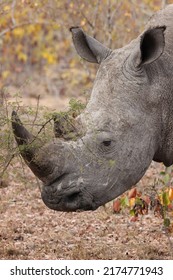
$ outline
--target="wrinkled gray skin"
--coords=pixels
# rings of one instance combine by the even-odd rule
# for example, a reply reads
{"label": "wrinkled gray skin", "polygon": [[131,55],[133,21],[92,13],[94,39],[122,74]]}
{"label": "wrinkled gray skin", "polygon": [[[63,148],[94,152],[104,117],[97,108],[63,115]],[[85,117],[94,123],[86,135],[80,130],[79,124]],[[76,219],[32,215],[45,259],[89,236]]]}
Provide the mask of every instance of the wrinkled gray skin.
{"label": "wrinkled gray skin", "polygon": [[43,181],[42,196],[43,201],[49,208],[60,211],[93,210],[120,195],[139,181],[146,171],[152,160],[162,162],[167,166],[171,165],[173,161],[173,35],[173,5],[169,5],[166,9],[155,14],[142,34],[128,45],[120,49],[112,51],[94,39],[87,35],[79,28],[71,28],[74,45],[79,55],[90,62],[100,64],[89,102],[85,110],[77,119],[78,130],[84,134],[77,141],[56,139],[45,145],[40,140],[36,140],[23,126],[15,112],[14,111],[12,121],[13,129],[19,148],[24,144],[29,144],[26,149],[21,149],[22,156],[35,175]]}

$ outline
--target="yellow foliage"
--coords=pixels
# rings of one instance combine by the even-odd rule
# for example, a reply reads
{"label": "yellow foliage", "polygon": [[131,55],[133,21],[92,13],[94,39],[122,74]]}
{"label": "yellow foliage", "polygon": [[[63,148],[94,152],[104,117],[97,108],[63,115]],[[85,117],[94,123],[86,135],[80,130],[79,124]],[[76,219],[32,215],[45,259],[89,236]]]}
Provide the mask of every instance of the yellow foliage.
{"label": "yellow foliage", "polygon": [[57,62],[57,58],[55,54],[50,52],[46,50],[43,50],[41,54],[44,59],[47,60],[48,63],[51,64],[55,64]]}
{"label": "yellow foliage", "polygon": [[158,195],[159,199],[159,200],[162,206],[164,204],[163,201],[163,195],[161,194]]}
{"label": "yellow foliage", "polygon": [[132,13],[127,12],[123,15],[125,15],[125,17],[130,17],[130,19],[132,15],[130,14]]}
{"label": "yellow foliage", "polygon": [[84,26],[86,23],[86,19],[83,19],[80,23],[81,26]]}
{"label": "yellow foliage", "polygon": [[52,22],[51,24],[51,28],[54,30],[59,30],[61,27],[61,25],[55,22]]}
{"label": "yellow foliage", "polygon": [[23,47],[23,45],[19,43],[19,44],[16,45],[15,49],[16,53],[18,53],[22,51]]}
{"label": "yellow foliage", "polygon": [[74,8],[74,5],[71,1],[69,5],[71,7],[69,8]]}
{"label": "yellow foliage", "polygon": [[38,25],[31,24],[27,26],[26,30],[28,34],[28,35],[36,33],[40,31],[41,27],[41,26],[37,24]]}
{"label": "yellow foliage", "polygon": [[13,31],[13,35],[18,38],[22,38],[25,34],[25,29],[21,27],[17,28],[16,27]]}
{"label": "yellow foliage", "polygon": [[12,8],[8,5],[7,5],[5,6],[4,6],[3,10],[6,12],[10,10]]}
{"label": "yellow foliage", "polygon": [[75,68],[77,66],[78,62],[76,59],[71,59],[69,66],[70,64],[70,68]]}
{"label": "yellow foliage", "polygon": [[10,71],[8,70],[4,70],[6,71],[2,71],[1,74],[2,79],[4,79],[4,80],[10,75]]}
{"label": "yellow foliage", "polygon": [[19,52],[17,56],[19,61],[24,62],[28,61],[27,60],[27,55],[25,53],[21,52]]}
{"label": "yellow foliage", "polygon": [[129,199],[129,203],[130,207],[132,207],[136,204],[135,203],[136,200],[134,196],[133,198]]}
{"label": "yellow foliage", "polygon": [[[92,65],[88,66],[90,70],[89,71],[81,65],[80,59],[74,53],[70,32],[68,31],[70,26],[82,26],[87,33],[91,35],[95,35],[97,39],[112,49],[118,48],[125,44],[137,36],[142,29],[152,11],[161,7],[161,1],[155,0],[142,0],[126,1],[112,0],[108,1],[88,0],[79,1],[71,0],[58,0],[54,1],[44,0],[23,0],[13,1],[9,0],[7,1],[2,1],[1,8],[0,28],[2,32],[9,29],[9,32],[4,32],[4,34],[0,39],[2,40],[1,49],[3,54],[0,58],[0,64],[4,64],[4,68],[12,73],[15,69],[19,69],[17,63],[24,64],[27,68],[27,61],[30,61],[30,65],[36,65],[43,69],[51,64],[57,64],[57,58],[64,65],[63,69],[62,78],[69,81],[72,90],[80,85],[90,85],[96,69]],[[9,74],[5,73],[0,77],[4,76],[3,80]]]}
{"label": "yellow foliage", "polygon": [[7,32],[4,37],[5,38],[5,42],[6,44],[10,42],[12,39],[11,32]]}
{"label": "yellow foliage", "polygon": [[169,197],[170,201],[173,201],[173,188],[170,188],[169,191]]}

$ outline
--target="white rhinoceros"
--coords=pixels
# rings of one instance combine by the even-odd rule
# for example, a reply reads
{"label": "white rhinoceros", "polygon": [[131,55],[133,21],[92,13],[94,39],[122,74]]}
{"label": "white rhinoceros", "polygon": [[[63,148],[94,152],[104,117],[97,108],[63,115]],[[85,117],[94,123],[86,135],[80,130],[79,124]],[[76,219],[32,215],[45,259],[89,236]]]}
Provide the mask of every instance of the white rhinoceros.
{"label": "white rhinoceros", "polygon": [[21,153],[26,163],[37,177],[43,182],[42,193],[42,199],[49,208],[59,211],[94,210],[120,195],[139,181],[146,171],[152,160],[163,162],[167,167],[173,163],[173,5],[169,5],[165,9],[158,12],[152,17],[143,33],[137,38],[124,47],[116,50],[109,49],[93,38],[84,33],[80,27],[71,28],[74,45],[79,55],[90,62],[100,64],[91,95],[90,99],[85,109],[77,119],[77,130],[78,138],[65,140],[57,138],[46,144],[37,139],[26,130],[15,112],[13,112],[12,121],[13,131]]}

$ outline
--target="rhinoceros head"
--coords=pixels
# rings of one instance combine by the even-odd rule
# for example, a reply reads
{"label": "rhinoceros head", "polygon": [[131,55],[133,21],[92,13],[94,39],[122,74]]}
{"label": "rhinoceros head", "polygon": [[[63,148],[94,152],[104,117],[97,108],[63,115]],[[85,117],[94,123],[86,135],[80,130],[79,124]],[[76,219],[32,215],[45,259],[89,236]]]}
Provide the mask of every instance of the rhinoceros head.
{"label": "rhinoceros head", "polygon": [[75,140],[71,139],[65,140],[57,138],[46,144],[36,138],[26,130],[15,112],[13,112],[12,123],[14,134],[24,160],[38,178],[43,181],[42,194],[42,199],[49,208],[60,211],[93,210],[115,198],[137,183],[144,174],[153,159],[160,161],[164,161],[166,165],[171,164],[161,144],[163,135],[162,116],[162,103],[161,98],[163,89],[161,80],[163,63],[162,59],[165,43],[165,26],[150,28],[128,45],[120,49],[112,51],[93,38],[84,33],[82,29],[75,27],[71,29],[74,45],[79,55],[90,62],[96,63],[100,65],[94,84],[90,99],[84,111],[81,115],[77,117],[79,137]]}

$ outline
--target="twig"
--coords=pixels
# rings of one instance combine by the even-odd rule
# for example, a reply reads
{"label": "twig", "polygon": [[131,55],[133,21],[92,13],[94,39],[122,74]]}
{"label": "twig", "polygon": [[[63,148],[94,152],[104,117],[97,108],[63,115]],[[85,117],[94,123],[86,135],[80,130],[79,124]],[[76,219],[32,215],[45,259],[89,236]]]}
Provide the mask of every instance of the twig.
{"label": "twig", "polygon": [[96,5],[94,14],[93,25],[93,37],[96,37],[96,25],[98,17],[98,12],[100,4],[100,2],[102,1],[98,0]]}
{"label": "twig", "polygon": [[80,6],[80,2],[77,0],[78,6],[78,10],[80,13],[84,18],[88,24],[91,28],[93,31],[94,27],[93,24],[90,20],[84,13],[81,9]]}
{"label": "twig", "polygon": [[118,1],[114,7],[110,0],[107,0],[107,21],[106,19],[105,24],[103,28],[106,35],[108,31],[108,41],[106,37],[106,45],[109,47],[111,47],[112,41],[112,24],[115,17],[115,15],[117,15],[122,4],[122,0]]}
{"label": "twig", "polygon": [[40,193],[41,193],[41,187],[39,179],[35,176],[36,180]]}
{"label": "twig", "polygon": [[111,30],[112,32],[111,28],[112,30],[111,23],[111,1],[109,0],[107,2],[108,9],[107,12],[107,22],[108,36],[108,41],[107,46],[110,47],[111,47],[112,43],[112,37]]}
{"label": "twig", "polygon": [[54,23],[52,22],[41,22],[37,21],[35,22],[28,21],[18,24],[10,26],[2,31],[1,33],[0,31],[0,37],[4,36],[5,34],[9,32],[14,30],[15,29],[26,26],[31,25],[51,25]]}
{"label": "twig", "polygon": [[15,155],[16,154],[11,154],[13,155],[9,155],[7,159],[4,167],[0,175],[0,178],[2,178],[4,174],[11,162]]}
{"label": "twig", "polygon": [[[26,179],[26,174],[24,166],[26,166],[24,164],[24,160],[21,155],[22,154],[19,154],[19,158],[20,160],[23,173],[23,174]],[[25,188],[27,188],[26,183],[26,181],[24,181]]]}
{"label": "twig", "polygon": [[33,24],[29,22],[23,22],[23,23],[10,26],[2,31],[1,33],[0,31],[0,37],[4,36],[5,34],[9,32],[14,30],[14,29],[22,27],[28,25]]}
{"label": "twig", "polygon": [[12,23],[15,27],[16,24],[16,21],[14,16],[14,12],[16,5],[16,0],[13,0],[11,7],[11,17]]}
{"label": "twig", "polygon": [[32,130],[33,132],[33,128],[38,115],[39,104],[40,98],[40,94],[37,99],[36,111],[34,119],[32,125]]}
{"label": "twig", "polygon": [[34,141],[41,132],[45,127],[45,126],[53,120],[53,117],[51,118],[43,124],[39,131],[38,130],[37,134],[31,142],[30,144]]}
{"label": "twig", "polygon": [[170,251],[171,259],[173,259],[173,242],[171,241],[169,233],[167,228],[165,226],[164,228],[165,234],[168,240],[170,248]]}
{"label": "twig", "polygon": [[162,9],[166,7],[167,3],[167,0],[161,0],[161,7]]}

